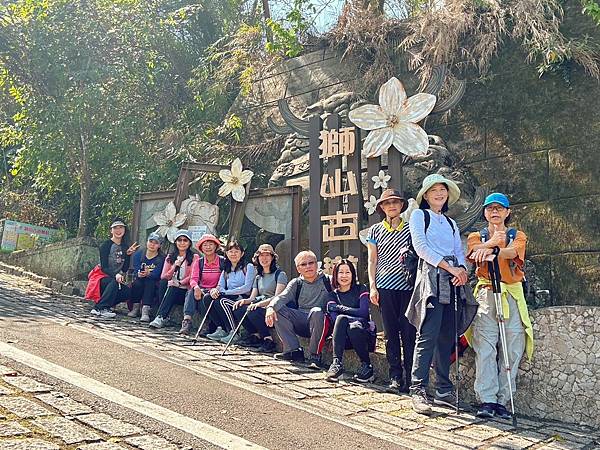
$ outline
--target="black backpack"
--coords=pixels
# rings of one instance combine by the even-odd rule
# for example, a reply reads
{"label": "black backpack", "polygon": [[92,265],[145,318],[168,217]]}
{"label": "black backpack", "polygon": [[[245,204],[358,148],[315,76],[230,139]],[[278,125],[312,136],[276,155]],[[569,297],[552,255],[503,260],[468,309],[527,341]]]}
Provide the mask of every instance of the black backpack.
{"label": "black backpack", "polygon": [[[402,263],[401,272],[405,277],[411,287],[414,288],[420,259],[415,250],[412,244],[412,238],[410,238],[409,245],[400,251],[400,259]],[[426,233],[429,227],[431,219],[428,210],[424,210],[424,233]],[[455,226],[450,218],[444,214],[443,214],[451,227],[453,234],[456,232]]]}
{"label": "black backpack", "polygon": [[[299,303],[298,303],[302,287],[303,281],[299,276],[295,281],[296,285],[296,294],[294,300],[288,302],[286,306],[293,309],[299,309]],[[323,276],[322,280],[325,287],[328,292],[332,291],[331,281],[327,276]]]}

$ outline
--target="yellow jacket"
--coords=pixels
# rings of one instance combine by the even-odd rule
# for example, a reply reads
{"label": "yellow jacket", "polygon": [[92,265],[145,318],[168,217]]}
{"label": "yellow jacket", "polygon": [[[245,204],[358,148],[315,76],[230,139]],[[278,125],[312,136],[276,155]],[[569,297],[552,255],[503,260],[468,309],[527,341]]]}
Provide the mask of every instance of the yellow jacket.
{"label": "yellow jacket", "polygon": [[[509,319],[509,309],[507,297],[508,292],[515,299],[519,312],[522,323],[525,329],[526,339],[525,349],[528,359],[531,360],[534,349],[534,344],[533,329],[529,315],[527,306],[521,283],[508,284],[501,282],[502,303],[503,315],[505,319]],[[492,285],[490,281],[481,277],[474,289],[474,295],[477,299],[477,295],[482,286],[487,286]],[[472,340],[472,326],[463,334],[471,346]]]}

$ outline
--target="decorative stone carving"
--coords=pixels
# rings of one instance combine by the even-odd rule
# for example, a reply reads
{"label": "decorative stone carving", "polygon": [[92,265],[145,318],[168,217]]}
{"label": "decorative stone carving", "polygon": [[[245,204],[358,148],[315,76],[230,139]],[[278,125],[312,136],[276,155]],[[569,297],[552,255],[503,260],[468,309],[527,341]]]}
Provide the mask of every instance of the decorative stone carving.
{"label": "decorative stone carving", "polygon": [[186,214],[188,219],[187,222],[187,226],[196,226],[205,225],[207,228],[207,233],[216,234],[216,228],[219,218],[219,210],[218,206],[202,200],[196,195],[190,195],[190,197],[182,201],[180,210]]}

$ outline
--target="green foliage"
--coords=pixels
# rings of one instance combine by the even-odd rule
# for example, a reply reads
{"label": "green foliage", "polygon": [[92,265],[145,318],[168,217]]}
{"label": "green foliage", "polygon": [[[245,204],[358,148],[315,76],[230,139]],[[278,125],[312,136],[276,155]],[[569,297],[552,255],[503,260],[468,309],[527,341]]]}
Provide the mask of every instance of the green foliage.
{"label": "green foliage", "polygon": [[273,38],[271,42],[267,42],[265,47],[268,52],[274,54],[282,54],[288,57],[296,57],[302,52],[303,48],[301,42],[301,38],[306,32],[310,26],[309,22],[306,18],[307,14],[312,14],[316,13],[316,8],[310,1],[304,0],[294,0],[293,8],[287,14],[282,24],[270,18],[266,20],[266,25],[270,31]]}
{"label": "green foliage", "polygon": [[600,5],[597,1],[593,0],[582,0],[583,9],[582,12],[592,18],[597,25],[600,25]]}

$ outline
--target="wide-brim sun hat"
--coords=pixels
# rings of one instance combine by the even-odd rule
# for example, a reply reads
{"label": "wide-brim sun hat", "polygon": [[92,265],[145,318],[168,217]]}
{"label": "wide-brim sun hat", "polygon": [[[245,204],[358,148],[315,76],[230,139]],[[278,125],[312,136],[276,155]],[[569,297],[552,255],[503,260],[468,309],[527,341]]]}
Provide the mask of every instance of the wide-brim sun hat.
{"label": "wide-brim sun hat", "polygon": [[174,241],[177,241],[178,238],[184,236],[182,237],[186,237],[190,242],[192,242],[192,238],[191,233],[187,230],[183,229],[179,229],[181,230],[178,230],[175,236]]}
{"label": "wide-brim sun hat", "polygon": [[418,193],[416,197],[417,205],[420,205],[424,194],[432,187],[437,184],[445,184],[448,189],[448,204],[449,206],[455,203],[460,197],[461,192],[459,188],[455,182],[439,174],[431,174],[423,179],[422,187]]}
{"label": "wide-brim sun hat", "polygon": [[499,204],[505,208],[509,208],[510,204],[508,197],[505,194],[496,192],[489,195],[486,198],[483,205],[484,208],[489,205],[493,203],[495,203]]}
{"label": "wide-brim sun hat", "polygon": [[380,205],[385,201],[395,199],[399,200],[403,202],[402,208],[400,212],[404,212],[408,208],[408,203],[403,194],[399,190],[395,189],[387,189],[382,192],[380,197],[376,203],[376,209],[379,213],[383,214],[383,210],[382,210]]}
{"label": "wide-brim sun hat", "polygon": [[197,249],[200,250],[203,243],[208,242],[213,242],[217,247],[218,248],[222,246],[222,244],[220,240],[215,236],[207,233],[208,234],[204,234],[196,244]]}
{"label": "wide-brim sun hat", "polygon": [[273,248],[270,244],[261,244],[258,248],[255,253],[256,258],[257,257],[262,253],[270,253],[274,258],[278,258],[278,256],[275,252]]}

